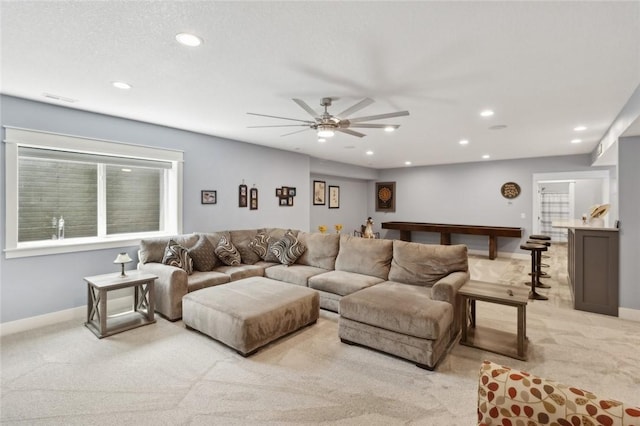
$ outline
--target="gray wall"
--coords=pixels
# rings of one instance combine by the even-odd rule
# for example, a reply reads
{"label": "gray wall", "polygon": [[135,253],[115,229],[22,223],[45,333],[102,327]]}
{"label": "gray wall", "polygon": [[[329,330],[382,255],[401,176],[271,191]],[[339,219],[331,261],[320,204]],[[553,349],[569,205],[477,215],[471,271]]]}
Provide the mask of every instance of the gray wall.
{"label": "gray wall", "polygon": [[[589,215],[589,211],[592,206],[603,203],[603,183],[602,179],[577,179],[575,182],[575,218],[581,218],[582,214],[585,214]],[[611,225],[614,221],[609,220]]]}
{"label": "gray wall", "polygon": [[[407,221],[520,227],[524,228],[524,239],[532,232],[532,174],[543,173],[594,170],[590,165],[590,155],[550,157],[517,160],[497,161],[384,170],[380,172],[379,181],[396,181],[396,213],[376,213],[373,196],[374,182],[369,183],[371,198],[369,204],[370,214],[377,224],[387,221]],[[452,235],[452,243],[467,244],[470,249],[488,251],[488,238],[483,236]],[[523,191],[517,198],[510,200],[503,198],[500,192],[502,184],[510,181],[518,183]],[[523,254],[519,247],[521,241],[511,238],[498,238],[499,251]],[[439,242],[439,234],[431,233],[414,233],[413,240],[420,242]],[[383,234],[390,238],[397,238],[400,232],[384,230]],[[525,213],[525,219],[521,218],[521,213]]]}
{"label": "gray wall", "polygon": [[619,182],[620,253],[620,307],[640,310],[640,166],[640,137],[636,137],[620,138],[618,142],[619,146],[619,169],[618,174]]}
{"label": "gray wall", "polygon": [[[314,180],[326,181],[327,192],[330,185],[340,187],[340,209],[329,209],[328,204],[323,206],[319,205],[311,205],[310,226],[312,232],[317,232],[318,226],[323,225],[327,226],[329,232],[335,232],[334,224],[343,224],[342,233],[352,234],[355,229],[359,230],[362,223],[363,225],[367,218],[368,182],[364,180],[324,175],[312,174],[309,185],[310,192]],[[311,197],[308,203],[311,204]]]}
{"label": "gray wall", "polygon": [[[197,231],[274,226],[290,227],[305,230],[309,229],[309,158],[303,155],[251,145],[171,128],[128,120],[6,96],[1,96],[0,101],[1,124],[11,126],[145,145],[184,150],[184,210],[183,231],[187,233]],[[137,247],[119,248],[64,254],[11,259],[0,256],[0,323],[86,305],[86,289],[82,277],[114,271],[113,261],[119,251],[127,251],[135,260]],[[254,183],[259,190],[259,209],[255,211],[237,208],[237,189],[243,178],[250,188]],[[0,174],[3,178],[1,186],[0,227],[2,231],[2,247],[5,247],[5,147],[3,143],[0,155]],[[298,191],[294,207],[279,207],[274,189],[280,186],[296,186]],[[200,192],[204,189],[218,190],[218,203],[214,205],[200,205]]]}

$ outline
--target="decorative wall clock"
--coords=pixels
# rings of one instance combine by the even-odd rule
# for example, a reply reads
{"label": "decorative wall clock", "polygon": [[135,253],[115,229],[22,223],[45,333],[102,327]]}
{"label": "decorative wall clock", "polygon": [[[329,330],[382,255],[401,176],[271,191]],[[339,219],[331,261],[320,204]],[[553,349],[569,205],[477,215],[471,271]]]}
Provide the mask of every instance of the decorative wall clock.
{"label": "decorative wall clock", "polygon": [[501,189],[501,193],[504,198],[511,199],[515,198],[519,196],[521,192],[521,188],[520,187],[517,183],[513,182],[507,182],[502,185]]}

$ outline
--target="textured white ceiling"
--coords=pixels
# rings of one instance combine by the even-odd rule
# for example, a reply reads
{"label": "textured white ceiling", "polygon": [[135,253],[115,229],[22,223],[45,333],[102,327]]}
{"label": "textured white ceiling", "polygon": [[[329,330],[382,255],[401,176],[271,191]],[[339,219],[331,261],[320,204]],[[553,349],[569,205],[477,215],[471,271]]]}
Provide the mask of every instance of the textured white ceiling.
{"label": "textured white ceiling", "polygon": [[[407,159],[417,165],[481,161],[482,154],[491,154],[491,160],[586,153],[592,150],[640,82],[640,2],[177,2],[95,1],[1,2],[2,69],[0,90],[6,94],[160,124],[303,153],[325,159],[378,168],[403,167]],[[341,134],[320,145],[312,131],[281,137],[293,128],[252,129],[247,126],[285,124],[290,122],[246,115],[251,112],[302,119],[309,116],[290,99],[299,97],[318,110],[321,97],[335,97],[332,113],[340,112],[366,96],[377,102],[354,115],[369,115],[409,109],[411,116],[381,121],[401,124],[399,131],[390,134],[378,129],[363,129],[364,139]],[[185,48],[174,41],[176,32],[190,31],[205,39],[201,48]],[[115,89],[109,83],[120,79],[134,86],[129,92]],[[43,97],[43,92],[78,100],[72,104]],[[483,108],[492,108],[496,115],[486,120],[478,115]],[[578,134],[571,129],[582,123],[588,130]],[[489,130],[494,125],[508,125],[504,130]],[[471,142],[465,147],[457,143],[463,138]],[[582,144],[569,143],[578,136]]]}

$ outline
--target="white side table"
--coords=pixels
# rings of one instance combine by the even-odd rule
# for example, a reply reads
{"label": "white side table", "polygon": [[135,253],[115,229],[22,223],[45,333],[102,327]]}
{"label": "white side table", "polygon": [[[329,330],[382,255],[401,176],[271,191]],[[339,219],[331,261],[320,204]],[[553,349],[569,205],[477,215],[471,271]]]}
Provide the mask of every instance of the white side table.
{"label": "white side table", "polygon": [[[85,325],[99,338],[105,337],[134,328],[156,322],[154,315],[154,283],[158,276],[136,270],[131,270],[123,277],[116,273],[87,277],[83,278],[87,283],[88,294],[87,307],[87,321]],[[134,303],[131,311],[109,317],[107,307],[107,294],[110,290],[134,287]]]}

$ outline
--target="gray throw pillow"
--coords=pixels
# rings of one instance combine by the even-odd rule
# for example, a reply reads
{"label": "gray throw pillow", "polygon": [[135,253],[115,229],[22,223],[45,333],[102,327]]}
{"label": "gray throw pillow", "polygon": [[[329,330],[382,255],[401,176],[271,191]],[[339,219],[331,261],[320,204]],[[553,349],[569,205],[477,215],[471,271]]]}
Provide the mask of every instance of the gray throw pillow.
{"label": "gray throw pillow", "polygon": [[218,257],[225,265],[232,266],[237,266],[241,264],[241,257],[239,252],[231,242],[230,237],[226,235],[221,237],[217,247],[215,249],[215,253]]}
{"label": "gray throw pillow", "polygon": [[191,258],[186,248],[178,244],[174,240],[170,240],[166,247],[162,262],[164,264],[180,268],[186,271],[189,276],[193,273],[193,263]]}
{"label": "gray throw pillow", "polygon": [[194,246],[188,250],[189,255],[193,261],[194,269],[203,272],[212,271],[216,265],[217,261],[215,253],[215,248],[205,236],[200,236],[200,238]]}
{"label": "gray throw pillow", "polygon": [[265,232],[260,232],[250,241],[249,246],[263,261],[270,262],[274,262],[276,263],[280,261],[273,253],[270,249],[276,241],[276,240],[272,238]]}
{"label": "gray throw pillow", "polygon": [[270,249],[282,264],[287,265],[291,265],[303,254],[307,247],[301,244],[291,230],[288,230],[282,239],[273,244],[273,245]]}

